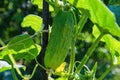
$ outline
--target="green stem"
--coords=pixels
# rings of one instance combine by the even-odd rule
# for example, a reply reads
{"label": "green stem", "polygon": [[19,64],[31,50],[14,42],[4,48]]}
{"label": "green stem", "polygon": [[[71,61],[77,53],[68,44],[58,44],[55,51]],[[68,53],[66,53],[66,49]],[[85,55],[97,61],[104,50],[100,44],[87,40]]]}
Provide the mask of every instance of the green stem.
{"label": "green stem", "polygon": [[2,46],[4,47],[0,47],[0,50],[2,50],[6,48],[8,46]]}
{"label": "green stem", "polygon": [[43,69],[47,71],[47,69],[38,62],[36,58],[35,59],[36,63]]}
{"label": "green stem", "polygon": [[70,62],[69,70],[69,74],[73,72],[74,71],[74,67],[75,57],[75,52],[74,54],[75,48],[75,40],[73,39],[72,43],[71,47],[72,45],[71,49]]}
{"label": "green stem", "polygon": [[[13,78],[16,80],[18,80],[15,73],[14,69],[15,61],[12,55],[11,54],[10,55],[8,51],[8,55],[10,59],[12,62],[12,70]],[[1,38],[0,40],[0,44],[4,47],[0,48],[3,49],[7,47],[5,44],[2,40]],[[20,71],[19,73],[21,74]]]}
{"label": "green stem", "polygon": [[80,26],[78,30],[78,32],[79,34],[82,30],[84,26],[87,21],[88,17],[87,15],[83,14],[81,17],[79,23],[78,21],[78,26]]}
{"label": "green stem", "polygon": [[0,44],[4,47],[0,47],[0,50],[2,50],[7,47],[4,42],[3,42],[1,38],[0,39]]}
{"label": "green stem", "polygon": [[111,65],[110,68],[109,68],[96,80],[103,80],[106,76],[107,75],[108,75],[110,71],[114,68],[114,65]]}
{"label": "green stem", "polygon": [[75,44],[77,31],[76,28],[77,28],[77,24],[76,17],[74,11],[72,11],[74,19],[75,19],[75,29],[74,27],[75,31],[72,39],[71,46],[71,50],[70,59],[69,70],[69,74],[73,72],[74,70],[74,65],[75,59],[75,55],[74,50],[75,52],[74,48],[75,50]]}
{"label": "green stem", "polygon": [[99,36],[91,46],[88,50],[81,62],[82,63],[77,66],[79,67],[77,67],[75,72],[78,73],[79,73],[85,64],[88,60],[89,58],[93,53],[93,52],[97,46],[100,40],[103,36],[105,34],[101,33]]}
{"label": "green stem", "polygon": [[12,75],[14,80],[18,80],[18,79],[15,72],[13,64],[12,65],[12,70],[11,68]]}
{"label": "green stem", "polygon": [[[73,72],[74,70],[74,65],[75,59],[75,55],[74,50],[75,52],[74,48],[75,50],[75,43],[78,33],[81,32],[82,29],[88,18],[86,15],[82,15],[82,16],[79,22],[78,21],[78,25],[77,23],[75,14],[72,10],[75,20],[75,33],[73,39],[71,47],[72,45],[72,47],[70,59],[70,63],[69,70],[69,74]],[[79,29],[76,27],[80,26]]]}
{"label": "green stem", "polygon": [[3,42],[1,38],[0,39],[0,44],[3,46],[5,46],[5,43]]}
{"label": "green stem", "polygon": [[16,61],[15,61],[13,56],[11,56],[13,55],[8,52],[8,55],[14,67],[19,75],[23,78],[24,78],[24,77],[21,72],[19,68],[16,66],[14,65],[16,65]]}
{"label": "green stem", "polygon": [[38,66],[38,64],[36,64],[30,77],[30,80],[32,78],[35,73],[36,70]]}

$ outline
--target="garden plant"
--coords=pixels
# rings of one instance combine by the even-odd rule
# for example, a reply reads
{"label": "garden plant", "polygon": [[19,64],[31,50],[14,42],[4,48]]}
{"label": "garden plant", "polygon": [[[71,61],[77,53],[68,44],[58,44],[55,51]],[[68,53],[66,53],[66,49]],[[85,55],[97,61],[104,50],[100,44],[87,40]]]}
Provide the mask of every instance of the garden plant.
{"label": "garden plant", "polygon": [[[37,68],[39,67],[43,69],[47,74],[46,80],[99,80],[103,80],[109,73],[113,68],[120,64],[120,29],[118,24],[117,23],[114,15],[101,0],[46,0],[50,7],[50,11],[51,13],[50,15],[52,18],[51,24],[49,24],[49,28],[46,30],[44,30],[45,24],[43,24],[43,18],[39,16],[34,14],[30,14],[24,17],[24,18],[21,24],[22,28],[25,28],[30,27],[34,30],[34,34],[32,35],[26,32],[13,38],[6,45],[0,38],[0,43],[3,47],[0,47],[0,60],[4,60],[8,62],[11,66],[7,67],[1,67],[0,72],[11,69],[14,80],[19,80],[16,76],[15,69],[17,73],[23,80],[30,80],[35,74]],[[96,73],[98,66],[102,66],[97,64],[99,62],[95,62],[91,69],[90,67],[86,65],[87,63],[90,59],[92,55],[98,54],[94,52],[100,43],[104,43],[105,46],[109,52],[111,57],[111,61],[110,59],[111,64],[100,76],[96,77],[97,73]],[[90,22],[93,26],[86,27],[92,29],[89,34],[91,34],[93,38],[93,39],[90,45],[82,59],[77,60],[76,57],[76,48],[76,44],[79,38],[83,37],[83,33],[82,32],[86,25],[86,24]],[[48,33],[48,42],[43,59],[44,57],[44,64],[39,63],[37,58],[43,47],[41,45],[43,44],[41,41],[40,45],[36,43],[33,38],[36,36],[40,35],[43,33]],[[36,64],[31,74],[26,74],[24,75],[21,71],[16,65],[16,61],[20,59],[24,59],[28,64],[33,60],[35,60]],[[41,7],[42,1],[40,0],[31,0],[32,4],[38,6],[38,8],[43,8]],[[26,69],[23,66],[24,70]],[[82,52],[78,52],[81,53],[82,55]],[[65,59],[68,58],[67,60]]]}

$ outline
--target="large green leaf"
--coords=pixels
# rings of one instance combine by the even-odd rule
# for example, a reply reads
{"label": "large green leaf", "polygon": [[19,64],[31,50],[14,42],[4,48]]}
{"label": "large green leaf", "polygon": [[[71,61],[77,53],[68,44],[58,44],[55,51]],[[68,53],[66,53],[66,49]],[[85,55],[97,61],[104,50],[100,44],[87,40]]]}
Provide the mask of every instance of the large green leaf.
{"label": "large green leaf", "polygon": [[9,55],[7,54],[12,54],[16,60],[21,59],[21,58],[26,60],[29,61],[37,57],[40,52],[41,48],[41,47],[35,44],[31,37],[27,34],[22,34],[24,35],[20,35],[14,38],[7,44],[7,48],[0,53],[0,59],[7,59],[5,58]]}
{"label": "large green leaf", "polygon": [[[101,40],[106,43],[107,46],[110,52],[111,52],[113,64],[117,64],[115,65],[120,64],[120,41],[119,41],[110,35],[108,34],[107,34],[105,35],[104,36]],[[98,35],[100,35],[100,31],[99,30],[95,25],[93,28],[93,34],[97,39]]]}
{"label": "large green leaf", "polygon": [[22,25],[21,23],[22,27],[30,27],[34,30],[36,31],[34,32],[40,31],[42,28],[42,18],[36,15],[31,14],[27,16],[23,19]]}
{"label": "large green leaf", "polygon": [[97,24],[99,27],[99,28],[103,30],[104,28],[104,30],[108,30],[112,35],[120,37],[120,29],[116,22],[115,18],[113,14],[104,4],[101,0],[79,0],[77,6],[78,7],[79,7],[82,12],[82,10],[85,11],[85,10],[88,11],[89,17],[93,23]]}

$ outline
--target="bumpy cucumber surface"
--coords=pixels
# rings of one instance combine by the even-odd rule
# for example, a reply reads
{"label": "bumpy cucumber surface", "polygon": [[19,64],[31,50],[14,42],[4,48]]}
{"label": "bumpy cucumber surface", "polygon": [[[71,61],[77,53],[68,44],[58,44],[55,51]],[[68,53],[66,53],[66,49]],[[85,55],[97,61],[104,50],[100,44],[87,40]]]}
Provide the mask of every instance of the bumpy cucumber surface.
{"label": "bumpy cucumber surface", "polygon": [[71,11],[59,11],[55,17],[54,18],[52,26],[52,32],[51,32],[49,41],[46,51],[44,61],[46,67],[49,68],[53,69],[54,71],[61,63],[62,65],[62,61],[63,63],[65,59],[69,50],[71,43],[73,35],[74,25],[74,19],[73,15]]}

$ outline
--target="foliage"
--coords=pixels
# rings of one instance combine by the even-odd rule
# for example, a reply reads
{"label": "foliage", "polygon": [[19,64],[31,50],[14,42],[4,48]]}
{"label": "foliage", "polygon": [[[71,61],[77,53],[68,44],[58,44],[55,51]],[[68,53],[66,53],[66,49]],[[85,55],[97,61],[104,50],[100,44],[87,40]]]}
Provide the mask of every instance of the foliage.
{"label": "foliage", "polygon": [[[37,58],[39,54],[41,50],[41,49],[40,45],[36,44],[34,40],[33,39],[35,36],[40,34],[44,32],[44,30],[42,30],[42,17],[38,16],[34,14],[30,14],[25,17],[24,17],[23,21],[19,20],[18,21],[24,29],[29,27],[34,30],[34,34],[30,36],[30,34],[26,33],[17,36],[13,38],[6,44],[1,40],[0,41],[0,42],[3,47],[0,48],[1,52],[0,53],[0,59],[6,60],[6,61],[10,63],[13,67],[1,68],[0,70],[1,72],[8,69],[15,68],[17,72],[24,80],[28,80],[32,78],[38,66],[47,71],[48,77],[49,80],[89,80],[87,79],[94,80],[103,80],[108,73],[114,68],[118,65],[120,64],[120,49],[119,51],[120,45],[120,40],[119,42],[120,36],[120,29],[118,24],[117,23],[114,15],[107,7],[102,1],[98,0],[62,0],[63,1],[57,0],[46,0],[47,2],[52,8],[50,9],[51,15],[53,18],[52,26],[50,25],[48,26],[52,27],[51,31],[49,33],[50,37],[49,38],[49,42],[46,50],[44,59],[45,61],[45,66],[44,66],[37,62],[36,56]],[[29,62],[34,59],[35,59],[36,63],[32,73],[27,75],[23,75],[19,68],[14,65],[16,65],[16,61],[20,59],[24,59]],[[108,69],[106,66],[104,73],[99,73],[98,69],[102,67],[103,66],[99,64],[100,62],[94,59],[97,59],[93,56],[93,59],[91,59],[91,56],[95,54],[93,53],[97,53],[94,55],[100,55],[99,57],[103,59],[102,60],[104,63],[104,59],[106,59],[107,65],[111,66]],[[42,2],[39,1],[41,0],[31,0],[31,3],[38,6],[38,11],[42,10]],[[13,18],[17,21],[16,18],[22,13],[22,9],[16,9],[16,13]],[[13,4],[8,2],[6,3],[10,5],[7,7],[10,11],[12,7],[13,8]],[[102,52],[102,56],[104,55],[103,53],[105,53],[108,57],[103,58],[104,57],[100,57]],[[86,43],[90,45],[84,48],[83,47]],[[84,52],[77,50],[80,49],[85,49],[85,51]],[[86,26],[87,22],[88,24],[92,23],[92,25],[90,26]],[[93,60],[92,62],[94,62],[91,67],[90,61]],[[14,75],[14,79],[16,80],[15,74],[12,75]],[[84,30],[85,27],[90,28]],[[104,50],[107,50],[107,52],[104,52]],[[0,23],[3,24],[2,20]],[[40,43],[38,44],[42,44],[44,43]],[[102,46],[100,45],[98,44],[102,44]],[[12,2],[15,3],[15,1]],[[87,21],[90,20],[90,22]],[[20,1],[23,2],[25,1]]]}

